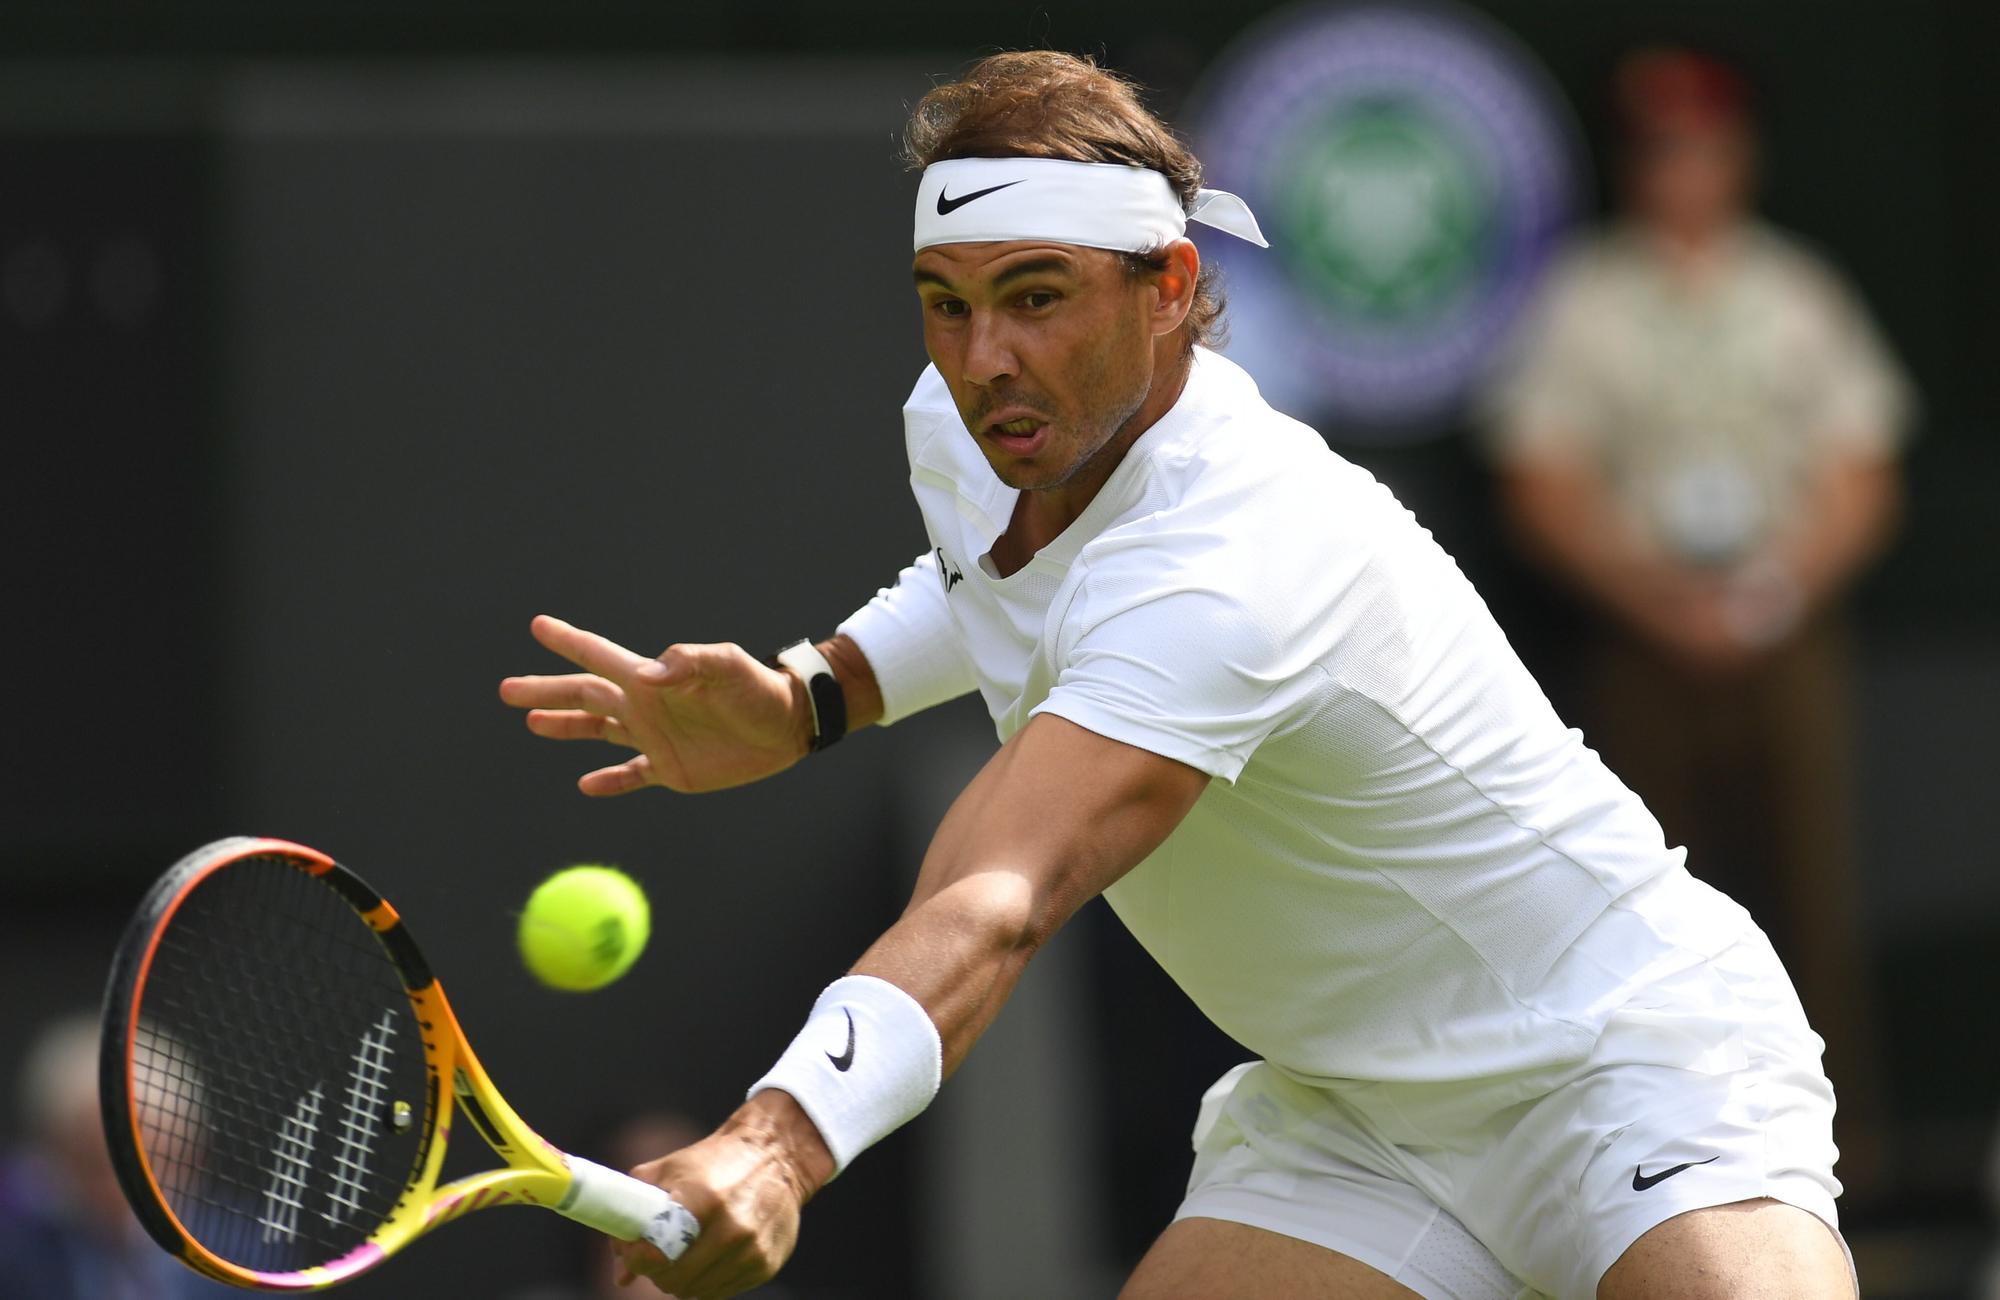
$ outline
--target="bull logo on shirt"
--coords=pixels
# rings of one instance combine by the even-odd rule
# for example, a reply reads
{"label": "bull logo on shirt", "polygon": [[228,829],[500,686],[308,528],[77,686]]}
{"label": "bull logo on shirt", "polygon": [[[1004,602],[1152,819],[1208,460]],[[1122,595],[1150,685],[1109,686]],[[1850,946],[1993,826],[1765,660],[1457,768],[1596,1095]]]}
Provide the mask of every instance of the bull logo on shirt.
{"label": "bull logo on shirt", "polygon": [[955,585],[963,580],[963,575],[947,558],[940,546],[934,552],[941,581],[948,596]]}

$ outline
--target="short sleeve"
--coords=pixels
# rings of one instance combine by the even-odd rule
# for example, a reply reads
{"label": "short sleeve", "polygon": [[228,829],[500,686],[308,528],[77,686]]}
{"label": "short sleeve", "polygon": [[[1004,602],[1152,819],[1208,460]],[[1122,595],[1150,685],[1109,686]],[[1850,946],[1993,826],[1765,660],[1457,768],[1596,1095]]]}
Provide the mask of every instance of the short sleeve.
{"label": "short sleeve", "polygon": [[1087,584],[1058,640],[1059,665],[1054,686],[1033,712],[1055,714],[1099,734],[1175,760],[1233,784],[1260,744],[1284,722],[1297,677],[1278,664],[1283,655],[1264,623],[1239,600],[1213,589],[1190,587],[1123,602],[1090,601]]}
{"label": "short sleeve", "polygon": [[1539,295],[1504,346],[1486,397],[1487,449],[1501,463],[1589,453],[1595,449],[1605,420],[1600,390],[1601,371],[1596,352],[1602,333],[1601,286],[1594,285],[1587,254],[1573,253],[1547,275]]}
{"label": "short sleeve", "polygon": [[974,690],[977,683],[947,605],[934,554],[925,554],[904,569],[895,584],[885,589],[838,626],[837,632],[853,640],[869,663],[883,697],[883,726]]}
{"label": "short sleeve", "polygon": [[1796,288],[1801,310],[1810,314],[1818,344],[1812,356],[1814,381],[1808,388],[1817,398],[1811,430],[1824,446],[1885,458],[1894,454],[1905,440],[1915,404],[1912,385],[1850,285],[1831,268],[1813,261],[1802,267]]}

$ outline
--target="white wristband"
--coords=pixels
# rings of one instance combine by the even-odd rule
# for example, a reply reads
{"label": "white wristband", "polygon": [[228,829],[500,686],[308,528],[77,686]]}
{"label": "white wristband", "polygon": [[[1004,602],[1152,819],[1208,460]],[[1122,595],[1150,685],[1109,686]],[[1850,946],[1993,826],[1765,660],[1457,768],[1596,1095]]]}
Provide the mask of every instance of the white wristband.
{"label": "white wristband", "polygon": [[858,1154],[919,1114],[937,1094],[942,1076],[942,1041],[930,1017],[916,1000],[892,983],[870,976],[846,976],[829,985],[818,998],[805,1026],[768,1073],[748,1090],[748,1097],[773,1088],[790,1093],[814,1124],[835,1160],[835,1176]]}

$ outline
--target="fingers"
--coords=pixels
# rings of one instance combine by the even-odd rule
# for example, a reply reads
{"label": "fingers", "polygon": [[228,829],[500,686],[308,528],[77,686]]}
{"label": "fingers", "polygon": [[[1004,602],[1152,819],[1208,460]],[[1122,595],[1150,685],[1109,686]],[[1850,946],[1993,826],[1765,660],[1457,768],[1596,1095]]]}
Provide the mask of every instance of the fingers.
{"label": "fingers", "polygon": [[637,749],[628,734],[616,719],[585,711],[532,709],[526,716],[527,727],[534,733],[545,738],[559,740],[599,740]]}
{"label": "fingers", "polygon": [[650,661],[608,639],[548,615],[538,615],[531,624],[533,635],[542,645],[590,672],[621,683]]}
{"label": "fingers", "polygon": [[673,1300],[726,1300],[768,1279],[768,1272],[757,1267],[754,1257],[746,1259],[740,1243],[734,1246],[717,1241],[704,1253],[698,1244],[676,1261],[669,1261],[654,1249],[634,1242],[619,1251],[621,1269],[628,1277],[645,1279]]}
{"label": "fingers", "polygon": [[624,794],[641,789],[652,783],[652,767],[650,758],[642,754],[624,763],[599,769],[586,774],[578,782],[578,788],[586,795],[594,797],[606,797]]}
{"label": "fingers", "polygon": [[617,714],[624,706],[624,695],[621,689],[602,677],[590,674],[567,674],[558,676],[520,676],[503,679],[500,693],[503,701],[518,708],[580,710],[601,714]]}

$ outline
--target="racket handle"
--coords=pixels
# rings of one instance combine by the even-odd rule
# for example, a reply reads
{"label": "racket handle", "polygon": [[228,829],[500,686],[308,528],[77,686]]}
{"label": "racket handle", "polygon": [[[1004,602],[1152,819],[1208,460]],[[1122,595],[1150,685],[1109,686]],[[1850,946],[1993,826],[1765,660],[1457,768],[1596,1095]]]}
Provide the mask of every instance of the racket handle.
{"label": "racket handle", "polygon": [[670,1260],[677,1260],[700,1235],[700,1223],[665,1190],[574,1155],[565,1156],[572,1179],[568,1193],[556,1208],[560,1214],[624,1241],[647,1241]]}

